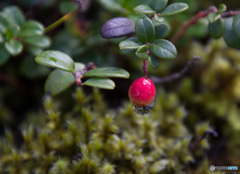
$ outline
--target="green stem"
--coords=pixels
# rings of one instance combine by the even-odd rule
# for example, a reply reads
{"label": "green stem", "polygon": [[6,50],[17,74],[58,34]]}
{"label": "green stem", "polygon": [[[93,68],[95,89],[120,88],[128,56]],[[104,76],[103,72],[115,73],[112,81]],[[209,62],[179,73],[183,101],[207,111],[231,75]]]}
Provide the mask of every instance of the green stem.
{"label": "green stem", "polygon": [[55,22],[46,28],[45,27],[44,33],[46,33],[52,30],[57,27],[61,24],[69,19],[77,10],[73,10],[75,11],[70,12]]}

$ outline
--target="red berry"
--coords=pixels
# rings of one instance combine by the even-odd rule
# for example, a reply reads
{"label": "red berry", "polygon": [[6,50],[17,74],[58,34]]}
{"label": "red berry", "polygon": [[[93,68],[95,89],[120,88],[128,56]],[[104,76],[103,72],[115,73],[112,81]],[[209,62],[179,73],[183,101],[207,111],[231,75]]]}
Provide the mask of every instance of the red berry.
{"label": "red berry", "polygon": [[136,79],[131,85],[128,92],[130,100],[133,104],[138,106],[139,107],[144,107],[149,105],[153,103],[155,97],[156,91],[154,84],[150,79],[143,77]]}

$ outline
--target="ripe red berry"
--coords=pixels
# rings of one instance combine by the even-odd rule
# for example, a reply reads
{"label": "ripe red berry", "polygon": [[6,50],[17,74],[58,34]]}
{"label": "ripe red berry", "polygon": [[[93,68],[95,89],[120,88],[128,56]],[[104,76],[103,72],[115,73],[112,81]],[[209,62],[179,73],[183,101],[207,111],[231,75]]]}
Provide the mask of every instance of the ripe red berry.
{"label": "ripe red berry", "polygon": [[155,97],[156,91],[154,84],[149,78],[142,77],[137,79],[130,85],[129,92],[128,92],[130,100],[133,104],[134,105],[138,107],[144,107],[149,105],[153,103]]}

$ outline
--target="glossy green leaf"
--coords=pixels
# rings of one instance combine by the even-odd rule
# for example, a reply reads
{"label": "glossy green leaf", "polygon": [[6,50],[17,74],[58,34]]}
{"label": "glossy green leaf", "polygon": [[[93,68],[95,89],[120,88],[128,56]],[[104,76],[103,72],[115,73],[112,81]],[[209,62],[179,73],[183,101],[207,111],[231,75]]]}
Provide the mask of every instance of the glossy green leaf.
{"label": "glossy green leaf", "polygon": [[43,34],[44,30],[44,28],[42,24],[36,21],[29,21],[25,23],[24,23],[20,30],[17,34],[17,36],[22,37],[27,37],[37,35],[39,35]]}
{"label": "glossy green leaf", "polygon": [[141,46],[139,44],[133,41],[129,40],[123,40],[125,41],[121,41],[119,44],[120,49],[137,49]]}
{"label": "glossy green leaf", "polygon": [[5,48],[3,44],[0,44],[0,66],[4,64],[8,59],[10,56],[10,55]]}
{"label": "glossy green leaf", "polygon": [[118,11],[120,12],[124,12],[127,11],[123,8],[121,6],[118,2],[119,1],[113,0],[99,0],[98,2],[105,8],[110,11],[114,12]]}
{"label": "glossy green leaf", "polygon": [[171,4],[164,9],[161,13],[162,16],[167,16],[177,14],[182,12],[188,9],[189,8],[187,4],[185,3],[173,3]]}
{"label": "glossy green leaf", "polygon": [[221,13],[226,11],[227,9],[226,5],[224,4],[220,4],[218,7],[218,13]]}
{"label": "glossy green leaf", "polygon": [[129,78],[130,74],[125,70],[120,68],[112,67],[101,67],[103,68],[98,68],[87,71],[83,76],[86,77],[110,77],[125,78]]}
{"label": "glossy green leaf", "polygon": [[10,23],[9,23],[6,15],[2,12],[0,12],[0,32],[5,33],[6,29]]}
{"label": "glossy green leaf", "polygon": [[[135,52],[137,49],[138,48],[134,49],[120,49],[119,53],[120,51],[120,54],[127,54]],[[131,37],[125,40],[126,41],[134,41],[135,43],[139,43],[139,40],[135,37]]]}
{"label": "glossy green leaf", "polygon": [[10,40],[15,37],[16,33],[19,31],[20,27],[18,25],[12,24],[8,26],[5,32],[5,36],[6,36],[8,40]]}
{"label": "glossy green leaf", "polygon": [[233,19],[233,28],[235,32],[239,39],[240,37],[240,15],[236,15]]}
{"label": "glossy green leaf", "polygon": [[70,57],[66,54],[62,52],[58,51],[50,50],[46,51],[45,51],[38,55],[35,59],[36,62],[42,65],[51,67],[56,68],[67,71],[72,72],[74,72],[75,65],[74,62],[71,57]]}
{"label": "glossy green leaf", "polygon": [[23,42],[30,45],[31,46],[39,47],[41,48],[45,48],[49,47],[51,43],[49,38],[47,36],[37,35],[36,36],[28,37],[22,39]]}
{"label": "glossy green leaf", "polygon": [[[54,96],[60,93],[68,88],[75,83],[75,79],[72,73],[64,71],[57,69],[53,71],[52,71],[49,75],[45,83],[44,89],[46,93],[47,92],[50,91],[53,96]],[[75,71],[79,71],[83,69],[85,66],[84,64],[80,63],[75,63]]]}
{"label": "glossy green leaf", "polygon": [[240,39],[236,36],[238,35],[234,32],[233,25],[233,18],[226,18],[224,22],[224,32],[223,37],[227,45],[234,48],[239,48],[240,46]]}
{"label": "glossy green leaf", "polygon": [[6,42],[5,43],[5,47],[8,52],[12,55],[15,56],[21,53],[23,49],[23,46],[19,41],[15,40],[11,40]]}
{"label": "glossy green leaf", "polygon": [[158,12],[159,11],[163,9],[164,7],[165,9],[166,4],[167,6],[168,0],[149,0],[148,3],[151,8]]}
{"label": "glossy green leaf", "polygon": [[136,7],[135,6],[134,11],[138,14],[152,14],[157,12],[153,10],[147,5],[140,5]]}
{"label": "glossy green leaf", "polygon": [[20,26],[25,22],[25,18],[23,13],[18,7],[14,6],[7,6],[9,7],[5,7],[3,10],[3,12],[7,17],[7,21],[8,19],[9,23],[14,24],[16,24]]}
{"label": "glossy green leaf", "polygon": [[148,59],[149,59],[150,62],[152,67],[155,69],[157,69],[159,66],[159,61],[157,60],[158,59],[153,56],[153,55],[149,55]]}
{"label": "glossy green leaf", "polygon": [[175,47],[170,41],[163,39],[158,39],[151,43],[149,49],[150,49],[150,53],[160,58],[175,58],[177,54],[177,51]]}
{"label": "glossy green leaf", "polygon": [[215,39],[220,39],[218,38],[222,37],[223,33],[223,22],[221,18],[219,18],[219,19],[212,23],[209,23],[209,34]]}
{"label": "glossy green leaf", "polygon": [[141,59],[146,60],[148,59],[148,55],[147,51],[148,49],[147,45],[142,45],[141,48],[140,46],[136,52],[137,57]]}
{"label": "glossy green leaf", "polygon": [[145,18],[141,18],[137,20],[135,26],[135,30],[137,37],[138,38],[140,42],[145,43],[152,42],[154,38],[155,34],[155,32],[154,27],[152,21],[147,17],[143,17]]}
{"label": "glossy green leaf", "polygon": [[82,84],[84,85],[94,87],[100,88],[107,89],[111,90],[115,88],[115,84],[111,79],[103,78],[93,78],[89,79]]}
{"label": "glossy green leaf", "polygon": [[169,28],[168,27],[166,24],[158,24],[154,26],[155,30],[155,40],[158,39],[164,38],[168,33]]}
{"label": "glossy green leaf", "polygon": [[159,14],[155,14],[154,17],[156,21],[160,23],[163,22],[164,22],[165,18],[160,16],[157,15]]}
{"label": "glossy green leaf", "polygon": [[45,83],[45,84],[44,88],[45,92],[51,92],[51,95],[55,96],[56,95],[65,90],[69,87],[75,83],[75,79],[72,73],[64,71],[57,69],[56,69],[50,73]]}
{"label": "glossy green leaf", "polygon": [[208,15],[208,19],[210,23],[212,23],[219,19],[221,16],[221,14],[216,13],[212,12],[214,13],[211,13]]}

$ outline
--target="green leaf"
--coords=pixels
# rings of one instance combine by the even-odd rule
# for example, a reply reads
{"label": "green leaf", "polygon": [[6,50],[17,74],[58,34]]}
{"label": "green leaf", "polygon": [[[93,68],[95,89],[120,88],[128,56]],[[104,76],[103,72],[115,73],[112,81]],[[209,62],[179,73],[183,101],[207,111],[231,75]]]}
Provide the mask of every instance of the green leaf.
{"label": "green leaf", "polygon": [[137,37],[138,38],[140,42],[145,43],[152,42],[154,38],[155,34],[155,32],[154,27],[152,21],[147,17],[143,17],[145,18],[141,18],[137,20],[135,26],[135,30]]}
{"label": "green leaf", "polygon": [[233,19],[233,28],[235,32],[239,39],[240,37],[240,14],[238,15],[236,15]]}
{"label": "green leaf", "polygon": [[121,41],[119,44],[120,49],[137,49],[141,46],[139,44],[133,41],[129,40],[123,40],[125,41]]}
{"label": "green leaf", "polygon": [[75,65],[74,62],[71,57],[70,57],[66,54],[59,51],[49,50],[47,51],[45,51],[38,55],[35,59],[36,62],[42,65],[51,67],[60,69],[65,71],[74,72]]}
{"label": "green leaf", "polygon": [[161,16],[167,16],[177,14],[182,12],[188,9],[188,5],[185,3],[172,3],[172,4],[168,6],[161,12]]}
{"label": "green leaf", "polygon": [[147,45],[142,45],[141,48],[140,46],[136,52],[137,57],[144,60],[148,59],[148,55],[147,51],[148,49]]}
{"label": "green leaf", "polygon": [[52,92],[50,93],[54,96],[65,90],[69,87],[75,83],[75,79],[72,73],[64,71],[57,69],[56,69],[50,73],[45,83],[44,88],[45,92]]}
{"label": "green leaf", "polygon": [[214,13],[211,13],[208,15],[208,19],[210,23],[212,23],[219,19],[221,16],[221,14],[216,13],[212,12]]}
{"label": "green leaf", "polygon": [[170,41],[163,39],[158,39],[151,43],[149,49],[150,47],[150,53],[151,53],[156,56],[160,58],[175,58],[177,54],[177,51],[175,47]]}
{"label": "green leaf", "polygon": [[9,23],[6,15],[2,12],[0,12],[0,32],[5,33],[7,26],[11,23]]}
{"label": "green leaf", "polygon": [[220,39],[218,38],[222,37],[223,33],[223,22],[221,18],[219,18],[219,19],[212,23],[209,23],[209,32],[211,36],[215,39]]}
{"label": "green leaf", "polygon": [[[127,54],[135,52],[137,49],[138,48],[134,49],[120,49],[119,53],[120,51],[120,54]],[[125,40],[126,41],[134,41],[135,43],[139,43],[139,40],[135,37],[131,37]]]}
{"label": "green leaf", "polygon": [[10,40],[15,37],[16,33],[19,31],[20,27],[18,25],[12,24],[8,26],[5,32],[5,36],[6,36],[8,40]]}
{"label": "green leaf", "polygon": [[154,17],[156,21],[160,23],[163,22],[164,22],[165,18],[160,16],[157,15],[159,14],[155,14]]}
{"label": "green leaf", "polygon": [[22,39],[23,42],[32,46],[43,48],[45,48],[49,47],[51,43],[49,38],[47,36],[37,35],[36,36],[28,37]]}
{"label": "green leaf", "polygon": [[[53,96],[54,96],[65,90],[71,86],[71,85],[75,83],[76,80],[75,79],[72,73],[64,71],[57,69],[53,71],[52,71],[49,75],[45,83],[44,90],[45,88],[45,92],[46,92],[50,91]],[[83,68],[84,70],[85,65],[81,63],[75,63],[75,71],[81,71]]]}
{"label": "green leaf", "polygon": [[147,5],[140,5],[136,7],[135,6],[134,11],[138,14],[153,14],[157,12],[153,10]]}
{"label": "green leaf", "polygon": [[8,59],[10,56],[10,55],[5,48],[3,44],[0,44],[0,66],[4,64]]}
{"label": "green leaf", "polygon": [[23,46],[19,41],[15,40],[11,40],[7,42],[5,42],[5,47],[8,52],[12,55],[15,56],[21,53],[23,49]]}
{"label": "green leaf", "polygon": [[166,4],[167,6],[168,0],[149,0],[148,3],[151,8],[158,12],[159,11],[163,9],[164,7],[165,9]]}
{"label": "green leaf", "polygon": [[99,0],[98,2],[105,8],[110,11],[114,12],[118,11],[120,12],[124,12],[127,11],[123,8],[121,6],[116,0]]}
{"label": "green leaf", "polygon": [[44,31],[44,28],[42,24],[36,21],[29,21],[25,23],[24,23],[20,30],[17,34],[17,36],[22,37],[28,37],[36,35],[42,35]]}
{"label": "green leaf", "polygon": [[159,61],[157,60],[158,59],[153,56],[151,55],[150,54],[148,58],[150,62],[152,67],[155,69],[157,69],[159,66]]}
{"label": "green leaf", "polygon": [[82,84],[84,85],[94,87],[106,89],[110,89],[111,90],[115,88],[115,84],[111,79],[103,78],[93,78],[89,79]]}
{"label": "green leaf", "polygon": [[87,71],[83,76],[86,77],[112,77],[125,78],[129,78],[130,74],[125,70],[120,68],[112,67],[101,67],[103,68],[98,68]]}
{"label": "green leaf", "polygon": [[234,31],[233,26],[233,18],[226,18],[224,22],[224,32],[223,37],[227,45],[234,48],[239,48],[240,46],[240,39],[239,39]]}
{"label": "green leaf", "polygon": [[4,42],[4,38],[2,34],[0,32],[0,43],[3,43]]}
{"label": "green leaf", "polygon": [[66,14],[78,8],[78,7],[77,3],[70,1],[62,1],[61,3],[60,1],[60,5],[59,9],[60,7],[60,11],[62,14]]}
{"label": "green leaf", "polygon": [[25,22],[25,18],[23,13],[18,7],[14,6],[10,6],[8,7],[7,7],[3,9],[3,13],[6,15],[9,22],[9,23],[14,24],[16,24],[20,26]]}
{"label": "green leaf", "polygon": [[227,8],[225,4],[220,4],[218,7],[218,13],[220,13],[225,12]]}
{"label": "green leaf", "polygon": [[158,24],[154,26],[155,30],[155,40],[158,39],[164,38],[167,34],[169,29],[167,25],[165,24]]}
{"label": "green leaf", "polygon": [[27,46],[29,47],[26,47],[27,51],[31,54],[35,56],[36,56],[42,52],[43,52],[43,49],[38,47],[31,46]]}

